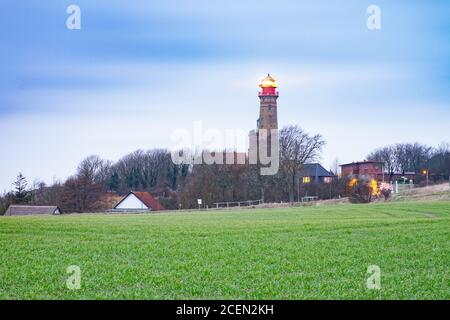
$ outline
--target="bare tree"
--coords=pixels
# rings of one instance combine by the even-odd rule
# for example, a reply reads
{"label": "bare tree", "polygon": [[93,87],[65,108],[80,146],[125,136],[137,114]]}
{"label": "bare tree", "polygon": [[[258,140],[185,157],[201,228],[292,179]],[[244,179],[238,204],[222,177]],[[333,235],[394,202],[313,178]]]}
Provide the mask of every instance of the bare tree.
{"label": "bare tree", "polygon": [[0,195],[0,215],[4,215],[9,206],[15,202],[15,196],[12,191],[7,193],[2,194],[4,195]]}
{"label": "bare tree", "polygon": [[379,161],[384,163],[384,167],[389,173],[392,179],[394,172],[398,171],[404,174],[406,172],[412,172],[419,173],[421,170],[429,168],[429,162],[432,155],[432,147],[418,143],[400,143],[398,144],[377,149],[368,155],[369,160]]}
{"label": "bare tree", "polygon": [[280,161],[282,174],[288,185],[289,195],[289,201],[294,202],[294,197],[296,182],[296,175],[301,170],[305,163],[317,160],[325,143],[321,135],[310,136],[299,127],[297,126],[287,126],[280,130]]}
{"label": "bare tree", "polygon": [[340,161],[338,157],[336,157],[333,161],[331,165],[330,170],[334,175],[338,176],[340,169],[339,170],[340,166]]}
{"label": "bare tree", "polygon": [[392,146],[385,146],[387,147],[380,148],[376,150],[367,156],[368,160],[383,162],[384,170],[389,173],[389,180],[391,181],[395,172],[399,169],[399,163],[397,158],[396,149]]}
{"label": "bare tree", "polygon": [[79,165],[77,169],[77,176],[87,182],[92,183],[96,182],[101,179],[99,174],[104,166],[104,162],[99,156],[93,155],[84,159]]}
{"label": "bare tree", "polygon": [[433,174],[433,178],[438,181],[446,180],[450,181],[450,144],[443,141],[437,148],[432,151],[432,155],[430,159],[430,170]]}
{"label": "bare tree", "polygon": [[32,201],[33,205],[55,205],[59,204],[59,200],[60,192],[63,188],[59,182],[54,182],[51,186],[47,186],[43,181],[36,181],[32,191]]}
{"label": "bare tree", "polygon": [[428,169],[431,155],[432,148],[428,146],[417,143],[408,143],[404,144],[398,144],[394,146],[396,160],[399,168],[403,174],[408,171],[420,173],[422,169]]}
{"label": "bare tree", "polygon": [[86,158],[79,164],[76,175],[67,179],[64,185],[63,199],[62,201],[67,204],[67,206],[77,212],[84,212],[88,210],[92,210],[94,203],[98,201],[102,195],[106,190],[106,186],[102,180],[103,170],[105,167],[105,162],[99,157],[94,155]]}

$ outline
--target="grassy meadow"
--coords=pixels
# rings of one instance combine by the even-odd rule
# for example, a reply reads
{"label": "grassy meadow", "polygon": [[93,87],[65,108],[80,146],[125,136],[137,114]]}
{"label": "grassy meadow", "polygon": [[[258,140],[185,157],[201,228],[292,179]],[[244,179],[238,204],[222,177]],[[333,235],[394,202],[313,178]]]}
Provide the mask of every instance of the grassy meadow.
{"label": "grassy meadow", "polygon": [[[78,215],[35,217],[0,217],[0,299],[450,299],[450,202],[444,201],[360,205],[345,205],[268,209],[252,209],[134,215]],[[66,286],[66,267],[77,264],[81,269],[81,290],[69,290]],[[378,265],[381,269],[381,290],[368,290],[366,285],[368,265]]]}

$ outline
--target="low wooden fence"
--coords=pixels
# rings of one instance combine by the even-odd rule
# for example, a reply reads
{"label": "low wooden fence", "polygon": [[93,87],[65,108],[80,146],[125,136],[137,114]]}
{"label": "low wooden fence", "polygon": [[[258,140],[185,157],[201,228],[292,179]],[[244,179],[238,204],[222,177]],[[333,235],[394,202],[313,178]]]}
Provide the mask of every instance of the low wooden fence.
{"label": "low wooden fence", "polygon": [[224,202],[214,203],[214,205],[217,209],[220,208],[240,207],[246,207],[254,205],[258,205],[262,203],[262,200],[245,200],[247,201],[229,202]]}

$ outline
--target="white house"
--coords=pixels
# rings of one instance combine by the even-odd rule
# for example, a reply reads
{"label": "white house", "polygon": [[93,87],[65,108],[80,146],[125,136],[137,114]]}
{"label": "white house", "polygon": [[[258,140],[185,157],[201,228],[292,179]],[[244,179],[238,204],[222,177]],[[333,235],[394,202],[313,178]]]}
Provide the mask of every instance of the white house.
{"label": "white house", "polygon": [[165,210],[163,206],[152,196],[147,192],[136,192],[132,191],[123,198],[119,202],[113,209],[113,211],[154,211]]}

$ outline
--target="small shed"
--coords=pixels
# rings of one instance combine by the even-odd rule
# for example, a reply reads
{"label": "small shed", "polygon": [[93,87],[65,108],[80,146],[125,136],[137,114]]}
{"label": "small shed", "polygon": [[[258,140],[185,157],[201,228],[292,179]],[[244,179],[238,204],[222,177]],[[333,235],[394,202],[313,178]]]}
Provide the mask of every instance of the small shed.
{"label": "small shed", "polygon": [[55,206],[39,206],[19,205],[10,205],[6,212],[5,211],[5,216],[13,216],[36,215],[57,215],[61,214],[61,211],[59,207]]}
{"label": "small shed", "polygon": [[166,210],[150,193],[146,192],[138,192],[132,191],[123,198],[117,204],[113,209],[113,211],[155,211]]}

